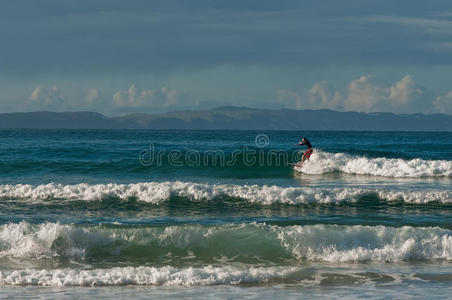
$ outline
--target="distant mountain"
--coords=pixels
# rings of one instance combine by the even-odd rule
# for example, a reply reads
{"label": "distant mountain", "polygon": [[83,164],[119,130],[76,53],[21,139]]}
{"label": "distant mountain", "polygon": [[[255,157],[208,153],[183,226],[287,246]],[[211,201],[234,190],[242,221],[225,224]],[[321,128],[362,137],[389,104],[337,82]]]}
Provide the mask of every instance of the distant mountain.
{"label": "distant mountain", "polygon": [[57,128],[86,129],[97,128],[101,129],[116,128],[116,122],[110,118],[98,113],[92,112],[59,112],[37,111],[38,112],[16,113],[8,113],[0,114],[0,128],[31,128],[38,129]]}
{"label": "distant mountain", "polygon": [[90,112],[48,112],[8,113],[0,114],[0,128],[46,128],[93,129],[191,129],[195,130],[212,129],[245,130],[358,130],[381,131],[452,131],[452,116],[444,114],[404,114],[382,113],[341,112],[329,110],[293,110],[283,109],[279,110],[257,109],[242,107],[219,107],[211,110],[197,111],[182,111],[157,114],[136,113],[115,117],[108,117],[98,113]]}

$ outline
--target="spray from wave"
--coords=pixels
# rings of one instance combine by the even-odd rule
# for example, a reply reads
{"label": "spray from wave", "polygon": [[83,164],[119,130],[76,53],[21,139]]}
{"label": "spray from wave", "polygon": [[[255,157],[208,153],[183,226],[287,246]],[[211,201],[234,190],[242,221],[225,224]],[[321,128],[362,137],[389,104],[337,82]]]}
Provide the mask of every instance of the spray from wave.
{"label": "spray from wave", "polygon": [[431,160],[415,159],[407,160],[399,158],[368,158],[364,156],[357,156],[344,153],[332,153],[316,150],[308,161],[305,162],[302,167],[298,167],[297,170],[309,174],[322,174],[338,172],[353,174],[394,177],[448,177],[452,176],[452,161],[444,160]]}
{"label": "spray from wave", "polygon": [[51,204],[53,199],[76,201],[100,201],[104,199],[118,199],[123,202],[132,199],[153,204],[163,203],[175,196],[195,201],[210,201],[222,197],[245,200],[253,204],[265,205],[280,204],[307,204],[311,203],[326,204],[335,204],[347,202],[355,202],[367,197],[371,197],[377,201],[399,201],[407,203],[423,204],[433,202],[444,203],[452,203],[452,192],[447,190],[432,190],[404,191],[380,189],[354,188],[320,188],[298,187],[282,187],[274,185],[263,185],[208,184],[176,181],[177,182],[151,182],[128,184],[87,184],[65,185],[53,183],[35,186],[26,184],[8,185],[0,185],[0,198],[7,199],[21,199],[31,203],[44,203]]}
{"label": "spray from wave", "polygon": [[[0,284],[19,285],[60,286],[103,286],[126,285],[152,285],[175,286],[195,286],[218,285],[228,285],[270,283],[273,281],[281,281],[300,269],[299,268],[289,267],[235,267],[231,266],[219,267],[211,266],[191,268],[179,268],[168,266],[163,267],[120,267],[109,269],[82,270],[78,269],[74,270],[68,269],[44,270],[38,270],[30,269],[12,272],[0,271]],[[312,281],[314,278],[307,277]]]}
{"label": "spray from wave", "polygon": [[198,225],[179,225],[163,227],[93,226],[62,225],[57,223],[48,223],[36,225],[25,222],[1,225],[0,230],[0,257],[44,259],[67,258],[98,263],[104,261],[128,263],[167,263],[172,261],[204,264],[243,263],[288,263],[309,261],[314,262],[330,262],[335,263],[368,262],[431,261],[452,261],[452,230],[435,227],[403,227],[348,225],[307,225],[281,226],[262,224],[233,224],[202,226]]}
{"label": "spray from wave", "polygon": [[256,267],[231,265],[223,266],[191,267],[185,268],[168,266],[158,267],[125,267],[86,269],[27,269],[12,271],[0,271],[0,285],[24,286],[28,285],[61,287],[66,286],[111,286],[134,285],[147,285],[171,287],[193,287],[223,285],[263,286],[287,284],[297,286],[305,286],[309,287],[320,286],[324,287],[329,286],[337,288],[338,283],[352,286],[358,284],[370,286],[378,285],[399,284],[405,281],[411,286],[414,282],[439,281],[443,284],[452,282],[452,277],[446,273],[451,269],[443,266],[441,271],[434,265],[428,268],[424,268],[422,272],[413,273],[411,268],[374,270],[365,272],[359,266],[349,269],[321,266],[317,268],[307,267],[273,266],[269,267]]}

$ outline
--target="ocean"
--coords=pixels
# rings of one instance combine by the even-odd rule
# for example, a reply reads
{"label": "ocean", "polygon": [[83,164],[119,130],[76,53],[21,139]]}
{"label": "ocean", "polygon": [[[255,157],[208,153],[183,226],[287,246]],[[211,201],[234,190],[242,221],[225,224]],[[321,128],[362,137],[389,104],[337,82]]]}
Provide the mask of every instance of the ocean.
{"label": "ocean", "polygon": [[[222,298],[273,299],[279,297],[291,299],[418,298],[450,298],[452,294],[452,132],[221,131],[89,130],[0,130],[0,298],[106,298],[160,298],[215,299]],[[296,146],[303,135],[311,141],[314,151],[310,159],[296,169],[286,165],[300,159],[305,148]]]}

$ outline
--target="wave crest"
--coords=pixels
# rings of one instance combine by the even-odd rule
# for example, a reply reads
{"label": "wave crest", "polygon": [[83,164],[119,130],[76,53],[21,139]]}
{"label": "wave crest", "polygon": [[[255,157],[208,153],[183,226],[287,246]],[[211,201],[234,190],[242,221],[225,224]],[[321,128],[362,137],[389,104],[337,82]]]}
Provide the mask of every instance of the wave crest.
{"label": "wave crest", "polygon": [[392,177],[448,177],[452,176],[452,161],[444,160],[424,160],[419,158],[408,160],[397,158],[370,158],[363,156],[357,156],[344,153],[330,153],[319,150],[315,150],[310,159],[304,163],[302,167],[297,167],[296,170],[309,174],[323,174],[337,172],[341,172],[351,174],[370,175]]}
{"label": "wave crest", "polygon": [[126,226],[113,227],[105,226],[87,226],[63,225],[55,223],[48,223],[37,225],[22,222],[17,224],[8,224],[0,226],[0,257],[33,258],[52,258],[56,257],[77,258],[93,258],[97,261],[156,262],[181,261],[207,263],[242,262],[278,262],[284,260],[333,262],[337,263],[356,262],[390,262],[405,261],[452,260],[452,230],[435,227],[416,227],[406,226],[398,228],[385,226],[307,225],[281,226],[261,224],[235,224],[208,226],[192,225],[183,225],[164,227],[131,228]]}
{"label": "wave crest", "polygon": [[357,188],[320,188],[298,187],[282,187],[274,185],[262,185],[207,184],[175,181],[177,182],[151,182],[128,184],[99,184],[91,185],[87,184],[65,185],[53,183],[35,186],[23,184],[11,185],[0,185],[0,198],[9,199],[22,199],[32,203],[38,202],[52,204],[52,200],[91,201],[100,201],[104,199],[114,198],[122,200],[134,199],[148,203],[157,204],[167,201],[173,196],[182,197],[194,201],[209,201],[221,197],[226,197],[245,200],[253,204],[265,205],[280,204],[307,204],[312,203],[325,204],[349,202],[355,202],[370,196],[377,201],[401,201],[407,203],[423,204],[431,202],[445,203],[452,203],[452,192],[445,190],[433,190],[403,191],[379,189]]}
{"label": "wave crest", "polygon": [[280,280],[298,269],[291,267],[235,267],[231,266],[219,267],[210,266],[199,268],[177,268],[169,266],[159,268],[155,267],[120,267],[109,269],[81,270],[60,269],[52,270],[27,270],[10,272],[4,271],[0,271],[0,284],[21,285],[58,286],[86,286],[137,285],[191,286],[219,285],[223,284],[234,285],[248,283],[261,283],[280,278]]}

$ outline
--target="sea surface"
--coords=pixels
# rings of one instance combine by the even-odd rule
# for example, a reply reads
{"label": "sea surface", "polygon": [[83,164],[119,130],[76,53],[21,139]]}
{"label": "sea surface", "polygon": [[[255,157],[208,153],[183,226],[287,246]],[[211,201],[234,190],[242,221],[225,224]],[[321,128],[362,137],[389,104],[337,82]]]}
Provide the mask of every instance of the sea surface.
{"label": "sea surface", "polygon": [[[0,130],[0,297],[71,299],[81,297],[113,299],[126,298],[263,299],[286,298],[300,299],[407,298],[450,298],[452,294],[452,133],[397,132],[200,131],[100,130]],[[293,168],[286,164],[298,161],[305,148],[295,145],[305,135],[314,146],[314,154],[302,167]]]}

